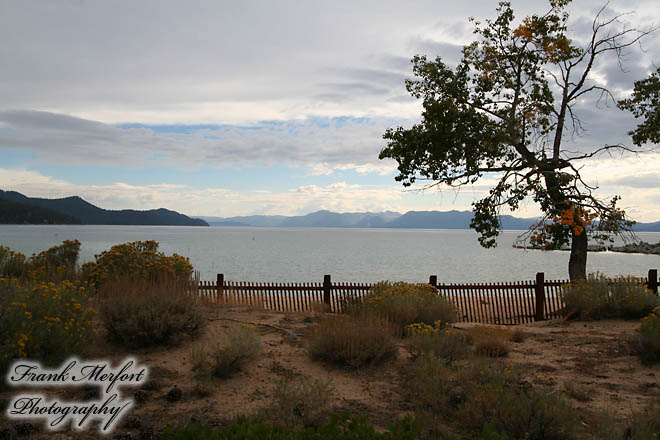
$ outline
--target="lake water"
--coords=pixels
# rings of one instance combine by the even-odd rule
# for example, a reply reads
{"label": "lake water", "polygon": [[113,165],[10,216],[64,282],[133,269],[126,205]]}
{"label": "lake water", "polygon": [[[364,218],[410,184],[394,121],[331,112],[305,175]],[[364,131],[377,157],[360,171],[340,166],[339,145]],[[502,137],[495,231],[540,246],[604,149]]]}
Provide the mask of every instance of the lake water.
{"label": "lake water", "polygon": [[[537,272],[545,272],[545,279],[567,279],[568,252],[512,249],[512,242],[520,232],[503,231],[496,249],[483,249],[478,245],[476,232],[469,230],[328,229],[304,228],[193,227],[65,225],[0,225],[0,244],[29,255],[70,239],[78,239],[81,243],[81,263],[92,260],[94,255],[116,244],[140,240],[157,240],[160,244],[160,250],[168,254],[175,253],[188,257],[203,280],[214,280],[217,273],[224,273],[226,280],[270,282],[322,282],[324,274],[331,274],[334,281],[359,282],[373,282],[385,279],[425,283],[431,274],[438,275],[438,282],[474,282],[532,280]],[[588,271],[616,275],[620,274],[646,276],[648,269],[660,267],[660,256],[652,255],[608,253],[589,253]],[[660,241],[660,233],[638,233],[638,239],[654,243]]]}

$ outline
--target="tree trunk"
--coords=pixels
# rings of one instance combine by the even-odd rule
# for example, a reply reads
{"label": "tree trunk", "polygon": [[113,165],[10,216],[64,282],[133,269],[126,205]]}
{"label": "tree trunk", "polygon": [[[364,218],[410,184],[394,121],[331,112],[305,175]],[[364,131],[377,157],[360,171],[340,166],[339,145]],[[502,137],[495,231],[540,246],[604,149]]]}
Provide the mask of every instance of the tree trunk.
{"label": "tree trunk", "polygon": [[570,281],[573,282],[586,279],[586,269],[588,245],[588,240],[586,231],[582,231],[579,235],[574,232],[572,234],[571,250],[569,262],[569,273]]}

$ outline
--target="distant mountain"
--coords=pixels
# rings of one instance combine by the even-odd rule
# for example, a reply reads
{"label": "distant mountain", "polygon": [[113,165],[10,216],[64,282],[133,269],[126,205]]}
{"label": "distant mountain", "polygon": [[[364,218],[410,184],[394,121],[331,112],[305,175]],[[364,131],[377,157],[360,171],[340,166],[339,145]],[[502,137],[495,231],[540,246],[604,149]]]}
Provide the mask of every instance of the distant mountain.
{"label": "distant mountain", "polygon": [[177,212],[161,208],[161,209],[141,211],[135,210],[109,210],[103,209],[89,203],[77,196],[58,199],[31,198],[14,191],[0,191],[0,198],[19,204],[47,209],[77,219],[81,224],[118,225],[165,225],[188,226],[208,226],[208,223],[201,219],[191,218]]}
{"label": "distant mountain", "polygon": [[[470,211],[410,211],[403,214],[391,211],[376,213],[337,213],[325,210],[321,210],[303,216],[268,216],[264,215],[231,217],[227,218],[217,217],[202,217],[213,226],[246,226],[269,227],[311,227],[334,228],[384,228],[407,229],[468,229],[474,214]],[[509,215],[501,215],[500,219],[503,230],[528,230],[530,226],[538,222],[538,218],[520,218]],[[639,232],[645,231],[660,232],[660,222],[653,223],[637,223],[633,229]]]}
{"label": "distant mountain", "polygon": [[80,220],[71,216],[65,215],[50,209],[43,208],[10,201],[0,197],[0,224],[81,224]]}
{"label": "distant mountain", "polygon": [[[302,216],[251,216],[223,218],[219,217],[203,217],[213,226],[256,226],[279,227],[311,227],[334,228],[387,228],[410,229],[468,229],[473,215],[471,211],[410,211],[404,214],[390,211],[375,213],[370,212],[360,213],[337,213],[325,210],[321,210]],[[500,217],[504,229],[519,230],[525,230],[537,220],[533,219],[518,218],[506,215]]]}
{"label": "distant mountain", "polygon": [[315,227],[338,228],[375,227],[382,227],[388,223],[393,219],[399,217],[400,213],[345,213],[341,214],[332,212],[326,210],[322,210],[302,216],[289,217],[283,220],[280,226],[287,227]]}
{"label": "distant mountain", "polygon": [[632,227],[633,231],[638,232],[660,232],[660,220],[659,222],[645,223],[637,223]]}

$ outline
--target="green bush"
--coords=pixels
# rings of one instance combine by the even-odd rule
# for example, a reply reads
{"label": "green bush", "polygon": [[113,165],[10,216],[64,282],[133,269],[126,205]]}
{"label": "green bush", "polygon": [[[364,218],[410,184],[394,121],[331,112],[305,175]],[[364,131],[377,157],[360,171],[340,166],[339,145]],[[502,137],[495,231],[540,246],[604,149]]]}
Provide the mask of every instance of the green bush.
{"label": "green bush", "polygon": [[641,325],[637,330],[637,351],[639,356],[643,362],[650,363],[660,362],[660,306],[654,309],[649,315],[642,319]]}
{"label": "green bush", "polygon": [[660,403],[653,403],[643,410],[633,413],[626,424],[626,434],[624,438],[632,440],[655,439],[660,438]]}
{"label": "green bush", "polygon": [[374,312],[383,316],[398,326],[402,335],[406,326],[415,323],[423,323],[431,325],[439,321],[445,323],[455,322],[458,316],[458,310],[445,298],[439,294],[437,289],[427,284],[414,284],[402,282],[394,282],[384,281],[374,285],[364,297],[362,302],[352,308],[364,312]]}
{"label": "green bush", "polygon": [[26,269],[25,264],[26,258],[23,254],[16,252],[5,246],[0,246],[0,277],[7,277],[14,278],[24,276]]}
{"label": "green bush", "polygon": [[88,305],[88,299],[84,288],[68,281],[53,283],[21,281],[14,279],[0,278],[0,366],[3,372],[13,359],[26,357],[44,362],[47,365],[56,365],[70,355],[77,354],[93,336],[95,331],[92,325],[93,310]]}
{"label": "green bush", "polygon": [[440,326],[431,326],[420,323],[416,323],[406,327],[406,346],[413,359],[423,356],[430,356],[444,359],[447,363],[451,363],[466,356],[469,352],[469,346],[466,336],[456,331]]}
{"label": "green bush", "polygon": [[214,376],[225,378],[245,368],[246,365],[257,357],[261,351],[261,341],[259,336],[250,326],[240,326],[229,331],[226,336],[225,340],[217,343],[212,347],[210,353],[212,373]]}
{"label": "green bush", "polygon": [[101,320],[109,340],[129,348],[136,348],[177,344],[183,338],[197,335],[207,323],[200,307],[192,296],[188,294],[185,285],[175,280],[151,282],[140,279],[125,279],[104,284],[97,292],[101,304],[100,311]]}
{"label": "green bush", "polygon": [[589,274],[587,281],[576,282],[562,288],[562,296],[568,313],[584,320],[594,320],[612,318],[637,319],[647,315],[656,307],[660,305],[660,298],[647,289],[641,280],[633,277],[618,277],[611,279],[601,274]]}
{"label": "green bush", "polygon": [[31,256],[26,262],[26,267],[30,275],[30,279],[37,279],[47,281],[67,280],[72,281],[78,278],[77,267],[77,262],[81,243],[77,240],[66,240],[60,245],[52,247],[47,250]]}
{"label": "green bush", "polygon": [[[409,417],[390,426],[389,431],[381,433],[377,432],[374,427],[368,424],[365,417],[352,417],[347,414],[333,414],[328,424],[317,428],[292,428],[279,425],[271,425],[259,419],[244,417],[238,417],[234,422],[215,428],[195,422],[190,422],[187,426],[178,428],[168,427],[163,434],[163,440],[249,440],[258,439],[283,440],[417,440],[419,436],[419,427],[416,421]],[[472,440],[508,440],[500,437],[473,438]]]}
{"label": "green bush", "polygon": [[308,353],[312,359],[356,367],[368,365],[375,365],[397,356],[397,348],[394,342],[396,327],[386,320],[378,316],[367,314],[365,315],[331,315],[322,320],[314,330],[308,345]]}
{"label": "green bush", "polygon": [[418,410],[428,414],[428,420],[438,416],[445,423],[460,427],[466,434],[483,432],[487,427],[491,427],[497,432],[516,439],[549,440],[572,439],[581,435],[582,428],[575,416],[574,410],[556,394],[539,391],[522,381],[519,375],[506,368],[490,362],[472,362],[467,365],[448,366],[442,359],[424,356],[415,361],[407,385],[411,393],[411,398]]}
{"label": "green bush", "polygon": [[314,380],[305,377],[295,381],[287,380],[280,382],[274,391],[271,404],[260,410],[260,416],[270,423],[291,427],[303,426],[308,427],[318,427],[328,423],[333,390],[330,382],[318,379]]}

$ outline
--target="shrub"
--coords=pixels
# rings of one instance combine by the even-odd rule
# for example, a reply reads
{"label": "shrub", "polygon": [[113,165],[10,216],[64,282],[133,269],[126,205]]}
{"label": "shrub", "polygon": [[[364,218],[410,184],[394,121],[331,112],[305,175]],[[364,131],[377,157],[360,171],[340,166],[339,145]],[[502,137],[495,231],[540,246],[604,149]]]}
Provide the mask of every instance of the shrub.
{"label": "shrub", "polygon": [[513,334],[510,330],[496,327],[479,326],[475,326],[467,329],[467,338],[474,347],[477,354],[492,357],[497,357],[506,356],[510,350],[509,343]]}
{"label": "shrub", "polygon": [[438,321],[445,323],[455,322],[458,315],[457,309],[432,286],[427,284],[417,284],[383,281],[373,286],[365,297],[360,305],[354,308],[364,311],[375,312],[385,317],[399,327],[402,334],[406,325],[416,323],[423,323],[431,325]]}
{"label": "shrub", "polygon": [[641,325],[637,330],[637,352],[642,361],[648,363],[660,362],[660,306],[654,309],[649,315],[642,319]]}
{"label": "shrub", "polygon": [[489,362],[473,362],[464,366],[448,366],[440,359],[425,356],[417,359],[413,365],[407,385],[418,409],[443,418],[445,422],[463,428],[466,432],[483,432],[487,427],[491,427],[497,432],[518,439],[575,439],[580,433],[581,428],[572,408],[557,395],[536,390],[521,380],[521,376],[505,367]]}
{"label": "shrub", "polygon": [[0,364],[3,373],[12,359],[29,357],[43,362],[48,365],[55,365],[70,355],[79,352],[92,337],[95,332],[92,325],[94,310],[89,307],[85,288],[68,281],[59,283],[31,282],[12,279],[0,278]]}
{"label": "shrub", "polygon": [[250,325],[243,325],[233,329],[228,332],[224,341],[215,344],[211,349],[210,356],[212,364],[212,374],[218,377],[225,378],[245,368],[246,364],[255,359],[259,354],[261,350],[261,341],[259,336]]}
{"label": "shrub", "polygon": [[295,383],[291,380],[282,381],[278,384],[273,394],[271,404],[260,410],[260,414],[267,422],[283,425],[288,427],[303,426],[307,427],[312,426],[318,427],[328,422],[333,391],[330,381],[325,381],[318,379],[313,380],[306,377],[297,379]]}
{"label": "shrub", "polygon": [[[409,417],[392,425],[388,432],[379,433],[372,426],[368,424],[365,417],[352,417],[348,414],[333,414],[328,424],[317,428],[290,428],[279,425],[270,425],[257,418],[239,417],[234,421],[228,424],[214,428],[197,422],[191,422],[184,427],[176,428],[168,427],[163,434],[164,440],[246,440],[259,439],[282,440],[413,440],[419,439],[419,428],[417,422]],[[476,437],[471,440],[508,440],[503,437]]]}
{"label": "shrub", "polygon": [[406,326],[407,342],[407,347],[411,355],[414,359],[423,355],[439,357],[450,363],[465,356],[468,352],[468,344],[465,336],[455,331],[445,328],[440,322],[433,326],[421,323],[417,323]]}
{"label": "shrub", "polygon": [[563,299],[569,314],[574,315],[580,319],[591,320],[614,318],[635,319],[640,318],[650,313],[653,308],[660,305],[660,299],[645,287],[642,280],[632,277],[618,277],[611,279],[601,274],[589,274],[588,280],[570,284],[562,289]]}
{"label": "shrub", "polygon": [[176,280],[146,281],[142,279],[125,279],[104,284],[97,293],[101,302],[100,315],[109,340],[130,348],[134,348],[177,344],[182,337],[197,335],[204,326],[206,321],[199,306],[193,297],[187,294],[186,286]]}
{"label": "shrub", "polygon": [[512,342],[516,343],[520,343],[524,342],[527,336],[522,330],[518,329],[517,329],[512,332],[512,333],[509,339]]}
{"label": "shrub", "polygon": [[66,240],[60,245],[51,247],[47,250],[34,255],[27,259],[26,264],[30,278],[49,281],[62,280],[66,279],[71,281],[77,279],[77,262],[81,243],[77,240]]}
{"label": "shrub", "polygon": [[308,353],[312,359],[319,360],[356,367],[367,365],[374,365],[395,357],[397,353],[397,348],[394,342],[395,326],[379,316],[365,314],[367,315],[331,315],[322,320],[314,330],[309,342]]}
{"label": "shrub", "polygon": [[176,254],[168,256],[158,251],[158,243],[154,241],[137,241],[113,246],[109,251],[105,251],[95,256],[95,261],[86,263],[82,266],[82,271],[87,280],[94,286],[99,286],[109,281],[130,277],[134,279],[142,279],[150,281],[169,280],[188,281],[194,269],[188,259]]}
{"label": "shrub", "polygon": [[25,266],[26,258],[23,254],[16,252],[5,246],[0,246],[0,277],[21,277],[25,272]]}
{"label": "shrub", "polygon": [[660,404],[656,403],[653,403],[643,410],[632,414],[628,421],[626,429],[626,434],[625,438],[633,440],[656,439],[660,437]]}

